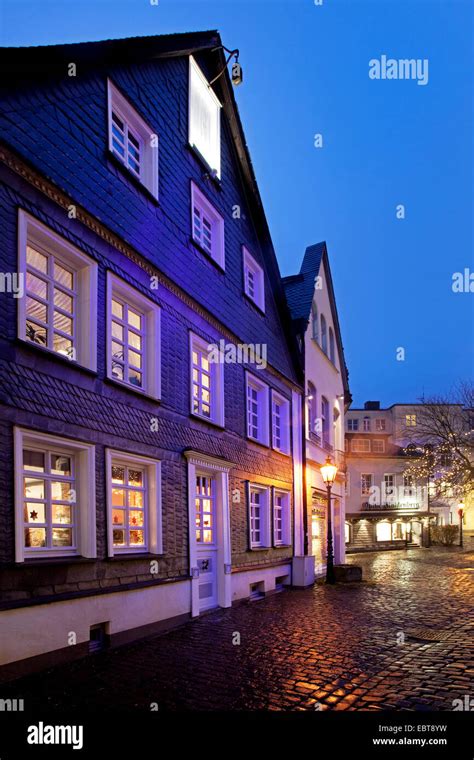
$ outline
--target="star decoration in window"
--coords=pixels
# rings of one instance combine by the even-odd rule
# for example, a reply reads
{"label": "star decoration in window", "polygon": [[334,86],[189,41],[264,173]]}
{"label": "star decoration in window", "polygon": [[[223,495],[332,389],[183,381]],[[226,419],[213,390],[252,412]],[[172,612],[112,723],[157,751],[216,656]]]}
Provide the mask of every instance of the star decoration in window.
{"label": "star decoration in window", "polygon": [[34,510],[30,512],[30,519],[33,520],[37,520],[38,518],[38,513]]}

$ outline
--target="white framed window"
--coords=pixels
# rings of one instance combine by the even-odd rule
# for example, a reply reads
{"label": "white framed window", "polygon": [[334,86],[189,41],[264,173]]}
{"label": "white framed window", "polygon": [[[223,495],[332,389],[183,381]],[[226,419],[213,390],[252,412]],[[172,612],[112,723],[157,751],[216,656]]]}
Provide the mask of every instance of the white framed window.
{"label": "white framed window", "polygon": [[153,131],[111,81],[108,79],[108,119],[109,149],[134,177],[144,185],[154,197],[158,199],[158,135]]}
{"label": "white framed window", "polygon": [[324,445],[329,446],[330,444],[330,430],[329,407],[329,402],[323,395],[321,398],[321,416],[322,436]]}
{"label": "white framed window", "polygon": [[107,276],[107,376],[113,380],[158,399],[160,395],[161,386],[160,335],[160,307],[127,283],[108,271]]}
{"label": "white framed window", "polygon": [[225,251],[224,228],[224,220],[195,184],[191,181],[191,202],[192,224],[192,238],[208,256],[209,256],[223,269],[225,269]]}
{"label": "white framed window", "polygon": [[96,557],[95,480],[95,449],[93,445],[14,427],[16,530],[16,562],[32,558],[77,555]]}
{"label": "white framed window", "polygon": [[196,530],[196,543],[201,544],[214,545],[217,543],[216,532],[216,484],[215,480],[212,476],[204,474],[196,474],[196,481],[195,508]]}
{"label": "white framed window", "polygon": [[290,453],[290,401],[273,390],[271,391],[272,406],[272,447],[279,452],[286,454]]}
{"label": "white framed window", "polygon": [[351,477],[351,473],[350,472],[346,472],[345,479],[345,494],[346,496],[350,496]]}
{"label": "white framed window", "polygon": [[321,347],[323,351],[327,356],[328,353],[328,347],[327,324],[324,315],[321,315]]}
{"label": "white framed window", "polygon": [[385,541],[392,541],[392,527],[390,522],[386,521],[381,521],[376,523],[376,540],[380,542]]}
{"label": "white framed window", "polygon": [[273,542],[274,546],[290,545],[291,541],[290,518],[290,496],[288,492],[277,489],[274,489],[273,494]]}
{"label": "white framed window", "polygon": [[251,549],[271,546],[270,515],[270,488],[254,484],[249,484],[248,493],[249,519],[250,545]]}
{"label": "white framed window", "polygon": [[359,420],[356,418],[349,418],[347,422],[348,427],[348,431],[358,431],[359,427]]}
{"label": "white framed window", "polygon": [[20,209],[18,220],[18,245],[19,271],[25,278],[25,297],[18,299],[18,334],[21,339],[49,351],[59,354],[95,372],[97,360],[96,335],[97,327],[97,264],[73,245],[30,215]]}
{"label": "white framed window", "polygon": [[109,556],[125,553],[134,553],[147,552],[155,554],[162,554],[161,475],[161,463],[156,460],[107,448],[106,453],[108,527],[108,550]]}
{"label": "white framed window", "polygon": [[375,430],[378,431],[385,431],[386,429],[386,422],[385,418],[376,418],[375,423]]}
{"label": "white framed window", "polygon": [[329,357],[331,362],[335,365],[335,344],[334,335],[333,331],[331,327],[329,327]]}
{"label": "white framed window", "polygon": [[194,334],[190,332],[190,364],[191,414],[203,418],[220,426],[224,426],[224,364],[220,362],[211,360],[211,347],[208,342]]}
{"label": "white framed window", "polygon": [[416,414],[406,414],[405,417],[405,425],[408,427],[412,427],[416,426],[417,422],[417,419]]}
{"label": "white framed window", "polygon": [[243,261],[244,283],[244,291],[248,298],[254,302],[263,313],[265,310],[264,275],[262,267],[256,261],[244,245],[243,248]]}
{"label": "white framed window", "polygon": [[189,144],[195,148],[216,176],[220,179],[221,173],[220,128],[220,116],[221,104],[194,58],[190,56],[189,63]]}
{"label": "white framed window", "polygon": [[392,474],[384,474],[383,481],[383,497],[393,497],[395,493],[395,476]]}
{"label": "white framed window", "polygon": [[351,440],[351,451],[354,453],[370,453],[371,449],[371,442],[369,438],[356,438]]}
{"label": "white framed window", "polygon": [[253,375],[246,373],[247,424],[247,434],[249,438],[265,445],[269,446],[269,388],[267,384],[259,380]]}
{"label": "white framed window", "polygon": [[385,451],[385,441],[382,439],[376,439],[372,440],[372,452],[375,453],[384,453]]}
{"label": "white framed window", "polygon": [[318,343],[319,343],[319,320],[318,311],[315,303],[313,306],[311,318],[312,332],[312,339]]}
{"label": "white framed window", "polygon": [[372,481],[373,479],[372,474],[362,473],[361,476],[361,495],[370,495],[370,490],[372,486]]}
{"label": "white framed window", "polygon": [[306,400],[307,402],[306,408],[307,416],[307,436],[309,439],[311,433],[319,437],[319,431],[317,409],[317,390],[313,383],[310,380],[308,383]]}
{"label": "white framed window", "polygon": [[366,432],[370,432],[371,426],[371,422],[370,417],[367,416],[363,418],[363,431]]}

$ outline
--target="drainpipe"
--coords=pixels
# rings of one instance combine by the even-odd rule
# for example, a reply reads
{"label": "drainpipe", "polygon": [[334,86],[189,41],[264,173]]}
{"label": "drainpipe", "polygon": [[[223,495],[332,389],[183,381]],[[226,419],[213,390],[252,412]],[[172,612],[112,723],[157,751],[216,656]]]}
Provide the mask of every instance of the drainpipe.
{"label": "drainpipe", "polygon": [[305,557],[309,554],[308,517],[307,480],[306,459],[306,383],[305,360],[305,336],[303,332],[302,339],[303,380],[302,417],[302,460],[303,514],[303,522],[304,538],[303,553]]}

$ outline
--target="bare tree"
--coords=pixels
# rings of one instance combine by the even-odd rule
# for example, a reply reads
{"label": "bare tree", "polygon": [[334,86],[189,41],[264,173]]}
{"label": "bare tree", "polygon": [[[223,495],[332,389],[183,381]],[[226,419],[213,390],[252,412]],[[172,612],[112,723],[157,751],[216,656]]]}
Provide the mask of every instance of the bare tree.
{"label": "bare tree", "polygon": [[418,482],[429,482],[435,498],[452,497],[466,498],[474,493],[474,386],[469,383],[461,383],[452,394],[445,396],[434,396],[420,401],[422,405],[417,414],[416,426],[404,428],[404,437],[409,442],[404,449],[409,458],[405,474]]}

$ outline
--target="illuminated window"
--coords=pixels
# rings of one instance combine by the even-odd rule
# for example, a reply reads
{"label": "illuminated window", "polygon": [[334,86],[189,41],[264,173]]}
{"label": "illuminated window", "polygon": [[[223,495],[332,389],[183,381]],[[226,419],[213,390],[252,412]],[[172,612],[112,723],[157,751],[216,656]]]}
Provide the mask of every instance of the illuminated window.
{"label": "illuminated window", "polygon": [[243,247],[244,286],[244,293],[259,307],[261,311],[265,311],[264,278],[263,270],[246,248]]}
{"label": "illuminated window", "polygon": [[25,276],[25,297],[18,299],[20,338],[42,348],[61,355],[71,361],[91,369],[96,370],[97,282],[97,264],[91,259],[47,227],[21,210],[19,216],[19,272]]}
{"label": "illuminated window", "polygon": [[284,491],[274,490],[273,521],[274,526],[273,533],[273,542],[275,546],[290,544],[290,508],[289,493]]}
{"label": "illuminated window", "polygon": [[289,418],[290,404],[287,399],[272,390],[272,447],[276,450],[286,454],[290,454],[290,422]]}
{"label": "illuminated window", "polygon": [[107,313],[108,337],[108,369],[107,374],[109,378],[156,398],[160,398],[160,310],[158,306],[124,281],[108,272],[108,296]]}
{"label": "illuminated window", "polygon": [[364,495],[370,495],[370,490],[372,486],[372,474],[368,474],[364,473],[362,474],[361,475],[361,494]]}
{"label": "illuminated window", "polygon": [[191,372],[191,413],[220,425],[224,425],[223,367],[223,363],[211,361],[211,347],[206,341],[191,333],[190,338]]}
{"label": "illuminated window", "polygon": [[224,221],[220,214],[213,207],[196,185],[192,181],[191,186],[192,228],[192,235],[193,239],[205,253],[209,256],[224,270],[225,264],[224,233]]}
{"label": "illuminated window", "polygon": [[392,537],[391,524],[388,522],[378,522],[376,525],[376,540],[380,542],[385,541],[391,541]]}
{"label": "illuminated window", "polygon": [[269,444],[269,413],[268,409],[269,397],[269,390],[268,385],[262,382],[252,375],[247,372],[246,377],[247,390],[246,388],[247,402],[247,434],[249,438],[267,445]]}
{"label": "illuminated window", "polygon": [[411,427],[416,426],[417,423],[417,419],[416,414],[406,414],[405,417],[405,423],[407,427]]}
{"label": "illuminated window", "polygon": [[215,482],[213,477],[197,475],[196,480],[195,511],[196,519],[196,540],[198,543],[211,544],[215,544]]}
{"label": "illuminated window", "polygon": [[221,175],[220,138],[220,114],[221,104],[194,58],[190,55],[189,80],[189,142],[198,152],[219,179]]}
{"label": "illuminated window", "polygon": [[16,561],[20,562],[29,557],[79,555],[94,557],[96,552],[95,539],[95,493],[94,446],[17,428],[14,433],[17,481],[16,488],[17,521],[16,528]]}
{"label": "illuminated window", "polygon": [[345,542],[346,544],[350,543],[350,524],[347,522],[345,522]]}
{"label": "illuminated window", "polygon": [[256,548],[270,546],[270,507],[269,490],[268,488],[250,484],[249,487],[249,512],[250,534],[250,544],[251,548]]}
{"label": "illuminated window", "polygon": [[158,137],[116,87],[108,79],[109,138],[109,149],[114,155],[139,182],[145,186],[156,199],[158,195]]}
{"label": "illuminated window", "polygon": [[161,495],[160,462],[123,452],[107,450],[106,455],[108,479],[108,510],[109,532],[108,540],[110,556],[122,553],[149,552],[158,554],[162,552],[161,521]]}

